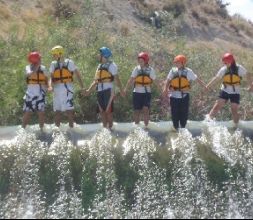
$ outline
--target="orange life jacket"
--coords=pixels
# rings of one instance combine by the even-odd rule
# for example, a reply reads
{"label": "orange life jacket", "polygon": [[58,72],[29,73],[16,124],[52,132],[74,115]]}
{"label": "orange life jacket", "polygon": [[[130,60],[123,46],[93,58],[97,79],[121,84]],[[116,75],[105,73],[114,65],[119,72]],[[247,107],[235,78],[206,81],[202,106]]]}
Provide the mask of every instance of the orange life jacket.
{"label": "orange life jacket", "polygon": [[182,71],[181,76],[179,73],[177,68],[173,68],[172,70],[174,75],[171,81],[170,82],[170,87],[174,89],[176,91],[189,91],[191,87],[190,85],[190,81],[187,78],[187,70],[185,69]]}
{"label": "orange life jacket", "polygon": [[58,63],[52,75],[52,79],[53,83],[57,84],[60,83],[69,83],[73,82],[73,72],[69,71],[68,67],[69,61],[66,63],[64,62],[62,67],[60,67],[60,63]]}
{"label": "orange life jacket", "polygon": [[39,67],[38,71],[35,73],[30,74],[27,78],[26,81],[27,79],[27,84],[31,84],[46,85],[47,83],[47,79],[48,81],[47,77],[41,69],[41,67]]}
{"label": "orange life jacket", "polygon": [[232,72],[231,68],[227,68],[226,72],[223,78],[223,83],[225,87],[228,85],[233,86],[242,84],[241,83],[241,78],[238,74],[238,66],[236,66],[236,68],[234,72]]}
{"label": "orange life jacket", "polygon": [[95,75],[95,80],[99,83],[113,82],[114,81],[114,77],[109,71],[109,66],[110,66],[112,62],[111,61],[103,64],[100,64]]}
{"label": "orange life jacket", "polygon": [[150,77],[151,69],[150,67],[146,68],[142,68],[138,69],[137,77],[135,79],[135,86],[150,86],[153,82],[152,78]]}

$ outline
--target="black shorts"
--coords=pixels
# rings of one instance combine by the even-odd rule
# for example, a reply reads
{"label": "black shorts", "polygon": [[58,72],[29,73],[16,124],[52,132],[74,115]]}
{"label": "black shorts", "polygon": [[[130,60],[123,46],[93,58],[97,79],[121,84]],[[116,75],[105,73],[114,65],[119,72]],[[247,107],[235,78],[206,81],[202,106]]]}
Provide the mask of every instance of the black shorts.
{"label": "black shorts", "polygon": [[141,110],[144,108],[142,107],[146,107],[150,108],[151,98],[151,93],[138,93],[134,92],[133,95],[133,102],[134,110]]}
{"label": "black shorts", "polygon": [[230,100],[231,104],[232,103],[240,104],[240,94],[229,94],[226,92],[222,90],[221,89],[219,96],[219,98],[223,99],[227,101]]}
{"label": "black shorts", "polygon": [[[105,90],[97,92],[97,98],[98,104],[97,111],[99,114],[100,110],[99,106],[101,107],[103,111],[106,111],[108,104],[110,101],[112,90],[110,89],[106,89],[108,90]],[[111,112],[113,112],[113,99],[111,102]]]}

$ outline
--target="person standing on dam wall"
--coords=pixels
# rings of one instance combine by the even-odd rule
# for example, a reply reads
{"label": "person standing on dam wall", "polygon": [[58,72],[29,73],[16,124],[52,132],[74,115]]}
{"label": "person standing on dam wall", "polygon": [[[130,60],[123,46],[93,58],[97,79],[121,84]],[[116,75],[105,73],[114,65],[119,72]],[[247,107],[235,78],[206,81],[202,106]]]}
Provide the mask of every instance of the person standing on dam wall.
{"label": "person standing on dam wall", "polygon": [[48,81],[49,76],[45,66],[41,65],[41,56],[39,52],[35,51],[34,52],[30,52],[28,56],[28,60],[30,64],[26,66],[25,71],[26,80],[27,84],[27,89],[24,98],[24,104],[23,109],[24,113],[22,123],[22,127],[25,128],[29,122],[31,117],[32,112],[38,112],[39,124],[41,131],[43,130],[45,119],[45,105],[46,103],[45,98],[48,86],[49,86]]}
{"label": "person standing on dam wall", "polygon": [[163,90],[163,94],[166,98],[169,94],[171,109],[171,113],[173,125],[177,131],[180,127],[185,128],[187,123],[189,111],[190,97],[191,82],[196,80],[206,91],[207,89],[206,84],[201,80],[198,77],[191,69],[186,67],[187,58],[183,55],[177,55],[174,59],[173,63],[176,65],[169,71],[165,85]]}
{"label": "person standing on dam wall", "polygon": [[145,52],[140,52],[137,57],[139,65],[135,67],[132,73],[130,78],[127,83],[125,87],[125,93],[127,92],[128,88],[130,85],[134,85],[133,96],[134,118],[134,120],[135,124],[139,124],[141,119],[141,114],[143,114],[144,123],[146,127],[148,126],[150,118],[151,93],[151,85],[155,82],[156,76],[154,69],[149,65],[149,58],[150,60],[149,54]]}
{"label": "person standing on dam wall", "polygon": [[[53,92],[53,106],[55,114],[55,125],[59,128],[61,121],[61,114],[66,112],[68,119],[69,127],[73,128],[74,124],[74,99],[73,101],[74,94],[74,90],[73,86],[74,74],[78,80],[80,86],[82,91],[84,92],[84,85],[79,71],[76,66],[72,60],[64,57],[64,49],[61,45],[57,45],[51,49],[51,51],[54,61],[52,61],[51,65],[49,70],[51,75],[50,88]],[[53,90],[51,84],[52,82]]]}
{"label": "person standing on dam wall", "polygon": [[226,103],[230,100],[231,106],[232,117],[236,128],[238,125],[239,119],[240,117],[238,113],[240,102],[240,88],[241,82],[243,77],[247,78],[247,81],[249,85],[249,91],[253,92],[253,87],[250,75],[248,74],[246,69],[241,65],[236,63],[234,56],[230,53],[225,53],[222,58],[223,65],[218,72],[211,80],[207,85],[208,88],[210,88],[218,82],[222,80],[221,88],[220,90],[219,99],[215,103],[208,115],[209,118],[214,118],[217,113],[224,107]]}
{"label": "person standing on dam wall", "polygon": [[112,54],[111,50],[106,47],[100,47],[99,52],[98,59],[100,64],[98,65],[94,79],[90,86],[86,92],[87,97],[96,87],[97,95],[97,111],[100,115],[102,120],[103,125],[105,128],[112,129],[113,123],[113,103],[115,95],[113,82],[115,81],[117,86],[119,87],[121,96],[125,98],[125,94],[118,74],[118,68],[116,64],[111,60]]}

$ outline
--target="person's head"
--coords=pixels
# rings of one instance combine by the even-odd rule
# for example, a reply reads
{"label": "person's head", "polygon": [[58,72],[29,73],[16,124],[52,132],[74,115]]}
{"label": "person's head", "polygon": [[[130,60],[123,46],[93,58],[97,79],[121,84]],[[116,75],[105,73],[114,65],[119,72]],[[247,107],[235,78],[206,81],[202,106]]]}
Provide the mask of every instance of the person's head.
{"label": "person's head", "polygon": [[28,62],[31,64],[36,65],[40,64],[41,58],[41,56],[39,52],[35,51],[34,52],[30,52],[28,55]]}
{"label": "person's head", "polygon": [[182,55],[178,55],[174,58],[173,62],[179,69],[182,68],[184,68],[186,64],[187,60],[186,56]]}
{"label": "person's head", "polygon": [[222,58],[222,61],[225,65],[230,66],[231,66],[231,64],[235,63],[235,61],[234,56],[230,53],[225,53]]}
{"label": "person's head", "polygon": [[112,53],[110,49],[106,47],[101,47],[99,50],[100,54],[99,55],[99,61],[102,63],[104,63],[108,61],[108,60],[112,55]]}
{"label": "person's head", "polygon": [[63,58],[64,52],[64,50],[62,46],[58,45],[54,47],[51,49],[51,51],[52,55],[55,60],[59,60],[62,56]]}
{"label": "person's head", "polygon": [[138,62],[141,67],[148,66],[149,64],[149,54],[146,52],[140,52],[138,55]]}

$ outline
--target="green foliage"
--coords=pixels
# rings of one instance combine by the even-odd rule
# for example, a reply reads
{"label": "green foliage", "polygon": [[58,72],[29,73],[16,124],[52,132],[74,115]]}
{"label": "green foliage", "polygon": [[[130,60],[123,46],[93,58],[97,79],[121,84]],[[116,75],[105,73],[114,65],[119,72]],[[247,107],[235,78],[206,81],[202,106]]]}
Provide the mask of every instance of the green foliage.
{"label": "green foliage", "polygon": [[133,156],[132,152],[130,152],[125,156],[123,156],[123,149],[119,148],[115,150],[114,154],[115,162],[114,167],[115,165],[115,173],[118,181],[117,182],[117,186],[119,189],[123,189],[125,193],[125,198],[128,203],[129,207],[133,202],[133,194],[132,194],[136,183],[139,178],[139,176],[137,172],[130,165],[131,161],[133,160]]}
{"label": "green foliage", "polygon": [[[87,0],[81,8],[81,12],[67,19],[61,18],[56,22],[50,17],[41,20],[36,23],[32,23],[26,28],[24,36],[20,38],[15,24],[11,29],[8,39],[0,39],[0,52],[1,72],[0,79],[2,83],[0,90],[0,125],[7,125],[20,124],[22,116],[23,97],[26,89],[26,85],[24,77],[24,69],[27,64],[26,57],[30,50],[39,50],[42,55],[42,64],[49,68],[52,58],[49,50],[56,45],[61,45],[65,48],[66,56],[72,58],[80,70],[86,89],[93,80],[98,63],[96,57],[98,53],[98,49],[103,46],[107,46],[111,48],[113,52],[113,59],[118,66],[120,78],[124,87],[129,78],[133,69],[137,64],[136,56],[141,51],[149,51],[151,55],[151,64],[157,71],[158,81],[165,82],[167,73],[172,66],[172,61],[175,55],[184,54],[188,57],[188,67],[192,69],[206,84],[213,77],[221,65],[220,58],[223,51],[219,49],[205,47],[205,45],[201,45],[189,48],[184,37],[177,37],[177,26],[170,10],[162,15],[165,22],[165,24],[161,30],[153,30],[150,26],[136,31],[132,34],[125,35],[118,30],[116,34],[112,34],[106,25],[99,25],[104,23],[104,16],[96,16],[91,2]],[[216,92],[205,94],[197,84],[193,83],[192,89],[190,115],[190,120],[201,120],[210,110],[218,95],[219,84],[216,88]],[[83,97],[80,92],[79,85],[75,82],[75,101],[76,121],[81,124],[91,122],[97,122],[100,120],[96,112],[96,96],[95,91],[90,97]],[[133,110],[132,103],[132,92],[130,89],[125,99],[119,96],[119,89],[115,88],[117,96],[115,100],[114,111],[114,119],[121,122],[126,121],[132,121]],[[161,88],[153,88],[151,111],[151,119],[156,121],[159,120],[169,120],[168,115],[163,111],[170,111],[166,109],[161,110]],[[46,116],[47,115],[46,123],[53,123],[54,119],[52,99],[52,95],[48,93],[47,98]],[[243,118],[252,119],[250,107],[251,101],[244,99],[241,104],[248,107],[243,109]],[[251,67],[250,61],[248,53],[240,52],[237,57],[241,56],[244,61],[243,65]],[[218,118],[231,118],[229,109],[225,108]],[[170,5],[176,4],[182,13],[185,8],[185,2],[180,3],[173,1]],[[31,122],[32,124],[37,123],[37,117],[35,114]],[[177,19],[177,22],[183,22],[183,15],[181,19]]]}
{"label": "green foliage", "polygon": [[44,155],[43,159],[42,157],[39,173],[39,178],[40,176],[39,182],[43,191],[45,197],[48,204],[52,204],[54,198],[53,197],[55,194],[59,189],[58,185],[57,187],[57,183],[59,176],[59,171],[55,168],[57,167],[53,158],[48,155]]}
{"label": "green foliage", "polygon": [[85,168],[82,174],[82,179],[81,186],[83,194],[83,197],[82,204],[85,209],[88,209],[91,205],[94,198],[97,192],[97,187],[95,176],[96,178],[96,171],[97,163],[95,159],[91,160],[86,160],[84,166]]}
{"label": "green foliage", "polygon": [[222,187],[224,182],[228,180],[229,178],[228,174],[226,172],[226,163],[222,160],[216,155],[214,154],[208,146],[200,145],[198,145],[198,151],[201,156],[201,160],[202,158],[204,162],[205,160],[206,167],[208,172],[208,176],[213,183],[219,185],[217,186]]}

